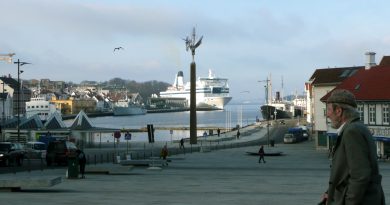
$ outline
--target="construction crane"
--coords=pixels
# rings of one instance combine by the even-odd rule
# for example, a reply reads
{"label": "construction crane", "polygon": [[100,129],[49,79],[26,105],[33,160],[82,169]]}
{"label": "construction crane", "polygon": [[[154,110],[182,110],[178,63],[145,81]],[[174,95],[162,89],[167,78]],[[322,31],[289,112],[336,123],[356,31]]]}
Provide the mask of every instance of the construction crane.
{"label": "construction crane", "polygon": [[9,63],[12,63],[12,57],[16,54],[14,53],[10,53],[8,54],[0,54],[0,61],[5,61]]}

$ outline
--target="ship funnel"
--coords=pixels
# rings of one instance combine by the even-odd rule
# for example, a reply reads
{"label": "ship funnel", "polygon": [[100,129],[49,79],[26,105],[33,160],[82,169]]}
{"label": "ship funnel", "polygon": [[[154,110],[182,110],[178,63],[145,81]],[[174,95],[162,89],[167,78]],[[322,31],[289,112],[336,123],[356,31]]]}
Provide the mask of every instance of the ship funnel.
{"label": "ship funnel", "polygon": [[275,101],[277,101],[278,102],[282,100],[281,97],[280,93],[278,90],[276,93]]}
{"label": "ship funnel", "polygon": [[183,72],[181,71],[179,71],[177,75],[177,86],[184,86]]}
{"label": "ship funnel", "polygon": [[367,70],[369,70],[371,67],[376,66],[375,59],[375,54],[377,53],[373,52],[367,52],[365,53],[366,57],[366,61],[365,68]]}

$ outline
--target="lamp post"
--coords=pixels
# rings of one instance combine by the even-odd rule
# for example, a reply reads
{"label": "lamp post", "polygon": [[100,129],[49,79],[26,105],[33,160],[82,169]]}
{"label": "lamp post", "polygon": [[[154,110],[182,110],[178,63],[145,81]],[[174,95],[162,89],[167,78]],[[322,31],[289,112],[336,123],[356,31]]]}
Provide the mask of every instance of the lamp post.
{"label": "lamp post", "polygon": [[24,72],[23,70],[20,70],[20,66],[22,66],[26,64],[31,64],[27,62],[20,62],[19,58],[18,61],[17,61],[13,63],[18,65],[17,69],[17,80],[18,84],[17,87],[18,91],[17,100],[17,141],[20,142],[20,101],[21,87],[20,78],[20,74]]}
{"label": "lamp post", "polygon": [[4,82],[0,83],[2,84],[2,93],[3,97],[2,102],[2,125],[6,124],[5,123],[5,105],[4,90],[5,92],[4,85],[5,87],[4,83],[5,84]]}
{"label": "lamp post", "polygon": [[[271,113],[270,112],[270,107],[269,103],[270,105],[269,98],[269,81],[268,76],[266,80],[261,80],[257,82],[266,82],[266,85],[264,85],[265,91],[266,102],[267,116],[265,116],[267,121],[267,144],[269,147],[270,143],[269,126],[270,125],[269,122]],[[263,117],[264,119],[264,116]]]}

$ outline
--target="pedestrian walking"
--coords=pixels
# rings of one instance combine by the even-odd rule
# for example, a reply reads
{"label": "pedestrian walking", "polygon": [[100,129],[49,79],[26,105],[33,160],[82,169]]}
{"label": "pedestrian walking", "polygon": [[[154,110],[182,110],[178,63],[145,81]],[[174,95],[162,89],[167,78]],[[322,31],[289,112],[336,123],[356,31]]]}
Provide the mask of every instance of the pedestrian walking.
{"label": "pedestrian walking", "polygon": [[167,145],[163,145],[165,146],[161,149],[160,155],[160,159],[161,157],[164,161],[165,159],[165,165],[168,165],[167,158],[168,154],[168,150]]}
{"label": "pedestrian walking", "polygon": [[258,150],[259,158],[258,163],[262,163],[261,162],[262,159],[264,164],[265,163],[267,162],[264,160],[264,154],[265,154],[263,145],[261,145],[259,151]]}
{"label": "pedestrian walking", "polygon": [[220,137],[220,127],[219,129],[218,127],[217,132],[218,137]]}
{"label": "pedestrian walking", "polygon": [[79,149],[76,150],[77,155],[77,159],[78,159],[79,166],[81,177],[81,178],[85,178],[85,174],[86,158],[85,153],[83,151]]}
{"label": "pedestrian walking", "polygon": [[185,139],[181,138],[180,143],[179,149],[183,149],[183,153],[185,154],[184,140]]}
{"label": "pedestrian walking", "polygon": [[240,132],[238,128],[236,136],[237,138],[238,140],[240,136]]}
{"label": "pedestrian walking", "polygon": [[351,92],[341,89],[333,91],[327,100],[326,104],[326,116],[330,119],[332,128],[337,129],[337,138],[334,149],[332,149],[332,162],[330,174],[328,190],[323,195],[323,201],[320,203],[329,205],[336,204],[361,204],[380,205],[385,204],[384,194],[382,189],[381,180],[382,176],[380,175],[377,161],[376,148],[372,135],[368,129],[360,120],[359,114],[356,109],[357,105],[355,97]]}

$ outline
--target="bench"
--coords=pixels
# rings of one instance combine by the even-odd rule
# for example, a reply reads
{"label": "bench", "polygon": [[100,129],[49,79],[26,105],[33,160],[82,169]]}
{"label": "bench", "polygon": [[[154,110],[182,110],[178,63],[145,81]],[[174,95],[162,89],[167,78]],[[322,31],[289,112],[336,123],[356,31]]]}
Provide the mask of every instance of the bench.
{"label": "bench", "polygon": [[51,187],[62,182],[62,177],[29,177],[25,178],[15,177],[11,177],[13,178],[1,179],[0,180],[0,189],[4,190],[19,191],[23,188],[30,188],[47,187]]}
{"label": "bench", "polygon": [[120,163],[123,166],[133,165],[134,166],[153,166],[160,165],[162,166],[166,164],[167,162],[167,160],[157,159],[143,159],[141,160],[121,160]]}

